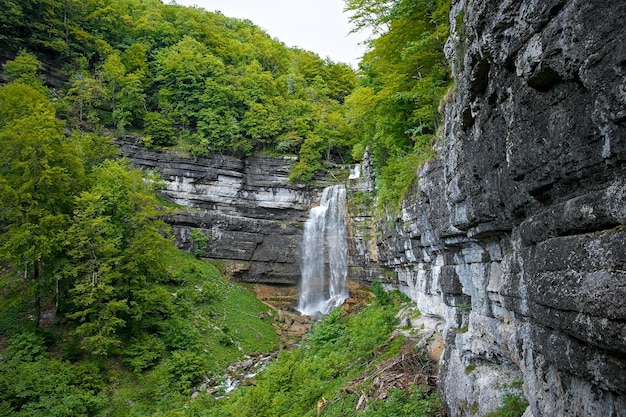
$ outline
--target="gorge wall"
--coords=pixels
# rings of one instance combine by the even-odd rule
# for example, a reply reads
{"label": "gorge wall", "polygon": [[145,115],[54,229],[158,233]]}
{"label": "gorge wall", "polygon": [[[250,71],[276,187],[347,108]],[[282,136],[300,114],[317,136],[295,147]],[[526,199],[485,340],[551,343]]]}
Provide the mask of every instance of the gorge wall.
{"label": "gorge wall", "polygon": [[[224,155],[215,155],[208,157],[192,158],[158,150],[146,149],[135,141],[128,139],[120,142],[122,152],[136,167],[157,170],[166,184],[161,193],[165,198],[181,205],[167,217],[179,247],[192,252],[201,251],[201,257],[221,260],[225,268],[237,279],[245,282],[285,286],[290,287],[289,295],[296,298],[295,287],[300,278],[299,257],[303,225],[310,207],[318,202],[321,191],[315,187],[288,183],[288,178],[293,160],[287,157],[257,156],[245,159]],[[201,239],[193,238],[193,233],[202,233],[206,239],[206,248],[198,248]]]}
{"label": "gorge wall", "polygon": [[[483,415],[499,406],[507,393],[523,393],[529,403],[525,416],[626,416],[626,152],[626,3],[607,0],[458,0],[453,2],[451,21],[453,32],[445,47],[456,81],[454,94],[445,107],[445,129],[438,144],[437,156],[418,171],[418,182],[404,203],[400,217],[367,232],[368,218],[361,213],[354,215],[359,232],[354,232],[356,257],[378,268],[396,271],[386,275],[387,286],[399,288],[417,302],[422,314],[435,319],[444,330],[445,348],[440,364],[440,391],[451,416]],[[373,277],[355,264],[352,277],[368,280]]]}

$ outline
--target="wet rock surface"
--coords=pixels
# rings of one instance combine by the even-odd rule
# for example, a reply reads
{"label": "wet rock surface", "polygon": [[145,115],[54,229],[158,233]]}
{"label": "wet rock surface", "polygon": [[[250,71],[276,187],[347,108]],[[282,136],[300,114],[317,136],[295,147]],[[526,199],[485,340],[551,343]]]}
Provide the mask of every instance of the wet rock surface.
{"label": "wet rock surface", "polygon": [[278,322],[275,326],[280,335],[281,343],[285,346],[292,346],[301,340],[313,327],[313,325],[317,319],[314,317],[305,316],[298,313],[282,310],[278,310]]}
{"label": "wet rock surface", "polygon": [[[455,77],[455,96],[446,106],[444,138],[438,144],[438,156],[419,170],[419,180],[395,222],[380,225],[367,236],[363,231],[351,234],[371,265],[395,270],[394,274],[379,275],[389,287],[398,287],[416,301],[423,315],[443,323],[445,346],[440,362],[440,391],[451,416],[480,416],[498,407],[511,387],[521,387],[529,405],[526,416],[626,416],[626,112],[626,3],[610,1],[554,0],[486,1],[454,1],[451,21],[454,31],[446,47]],[[372,277],[362,273],[361,278],[370,281]]]}

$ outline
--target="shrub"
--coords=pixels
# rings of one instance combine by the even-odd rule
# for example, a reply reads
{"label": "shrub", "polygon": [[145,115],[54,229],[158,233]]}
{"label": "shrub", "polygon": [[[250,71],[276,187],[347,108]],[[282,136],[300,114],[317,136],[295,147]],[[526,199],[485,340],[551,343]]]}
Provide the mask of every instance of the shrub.
{"label": "shrub", "polygon": [[134,338],[126,349],[124,349],[124,361],[135,373],[139,373],[155,364],[161,357],[165,349],[165,344],[161,339],[153,335],[149,335],[144,333],[140,337]]}
{"label": "shrub", "polygon": [[198,258],[205,254],[206,250],[208,246],[208,242],[210,241],[210,237],[205,234],[202,230],[195,228],[190,231],[190,237],[194,248],[193,251],[194,255]]}
{"label": "shrub", "polygon": [[174,351],[172,357],[168,361],[168,369],[172,386],[175,390],[181,393],[189,394],[194,386],[199,385],[203,377],[207,372],[207,363],[206,359],[196,352],[188,351]]}
{"label": "shrub", "polygon": [[9,341],[9,345],[5,351],[3,352],[4,360],[11,364],[16,364],[24,362],[32,362],[47,356],[44,338],[36,333],[30,332],[26,332],[13,336]]}
{"label": "shrub", "polygon": [[521,395],[506,394],[503,400],[502,405],[495,410],[485,415],[485,417],[521,417],[524,413],[528,407],[528,403],[525,398]]}
{"label": "shrub", "polygon": [[376,297],[376,301],[379,305],[384,306],[389,305],[392,301],[390,294],[385,290],[380,280],[376,279],[372,282],[371,289]]}
{"label": "shrub", "polygon": [[176,144],[174,132],[171,122],[165,117],[162,114],[154,112],[147,112],[144,118],[144,131],[151,139],[150,144],[158,146],[167,146]]}

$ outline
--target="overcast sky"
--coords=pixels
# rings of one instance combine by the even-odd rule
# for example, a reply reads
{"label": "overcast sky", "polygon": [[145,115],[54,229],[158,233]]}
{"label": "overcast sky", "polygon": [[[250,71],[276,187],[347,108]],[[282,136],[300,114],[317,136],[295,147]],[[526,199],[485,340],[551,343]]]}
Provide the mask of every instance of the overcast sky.
{"label": "overcast sky", "polygon": [[[336,62],[341,62],[349,64],[356,68],[365,48],[359,44],[368,37],[363,34],[350,34],[351,26],[349,22],[349,15],[343,12],[344,0],[176,0],[176,4],[190,6],[196,6],[211,11],[220,10],[225,16],[248,19],[266,31],[271,37],[276,38],[290,47],[297,47],[315,52],[323,59],[329,57]],[[169,4],[169,0],[163,0]]]}

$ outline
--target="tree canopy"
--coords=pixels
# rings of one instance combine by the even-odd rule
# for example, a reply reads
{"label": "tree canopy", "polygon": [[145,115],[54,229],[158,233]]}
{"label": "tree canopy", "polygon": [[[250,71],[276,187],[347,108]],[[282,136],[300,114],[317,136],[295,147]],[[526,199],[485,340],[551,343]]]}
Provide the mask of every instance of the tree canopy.
{"label": "tree canopy", "polygon": [[[133,169],[128,162],[118,159],[110,137],[70,127],[56,116],[63,111],[33,77],[18,77],[0,89],[0,295],[0,415],[33,416],[56,416],[139,415],[124,395],[146,384],[141,395],[151,399],[153,412],[181,407],[194,387],[208,374],[218,371],[245,354],[272,350],[278,339],[269,319],[263,322],[267,308],[250,293],[221,278],[215,266],[186,256],[174,246],[162,217],[165,211],[155,192],[160,180],[153,174]],[[242,316],[258,318],[247,322],[245,328],[228,331]],[[37,65],[22,69],[16,73],[36,73]]]}
{"label": "tree canopy", "polygon": [[[58,92],[58,97],[82,129],[112,128],[121,134],[129,132],[139,134],[147,146],[176,146],[194,155],[221,152],[249,155],[255,152],[290,153],[300,156],[291,176],[293,181],[310,182],[318,172],[336,163],[350,163],[361,158],[367,147],[374,163],[381,204],[396,205],[415,177],[413,167],[431,156],[431,143],[439,124],[438,103],[450,84],[450,75],[443,51],[449,28],[450,0],[346,0],[346,11],[351,14],[355,32],[367,26],[374,34],[357,72],[346,65],[321,58],[311,52],[289,47],[267,35],[250,21],[154,0],[65,0],[59,3],[48,0],[0,0],[7,16],[0,23],[6,46],[15,53],[25,49],[63,68],[68,81]],[[9,78],[30,77],[30,86],[38,69],[32,55],[22,54],[4,71]]]}
{"label": "tree canopy", "polygon": [[[341,115],[343,101],[356,85],[356,74],[347,64],[335,63],[306,51],[287,47],[247,20],[236,19],[198,9],[163,3],[157,0],[65,0],[61,2],[46,0],[0,0],[0,6],[12,16],[0,22],[9,52],[31,51],[40,58],[62,67],[68,83],[59,90],[59,98],[64,100],[80,126],[85,129],[114,128],[120,133],[139,132],[148,146],[177,145],[195,155],[220,152],[248,155],[260,151],[298,154],[305,140],[322,142],[333,151],[319,156],[329,162],[340,162],[336,156],[351,160],[351,148],[357,136],[353,130],[343,129],[341,141],[326,137],[316,126],[328,118],[327,112]],[[8,76],[12,76],[10,67],[4,69]],[[154,130],[157,119],[161,128]],[[19,65],[29,65],[23,59]]]}
{"label": "tree canopy", "polygon": [[360,63],[361,75],[358,86],[346,100],[346,114],[348,119],[359,132],[362,140],[354,149],[358,159],[368,146],[375,170],[380,203],[397,207],[405,193],[416,177],[416,167],[432,155],[432,142],[439,125],[438,105],[452,81],[443,49],[449,33],[449,22],[450,0],[347,0],[347,10],[354,12],[353,20],[357,28],[365,26],[373,27],[378,36],[371,40],[369,49]]}

